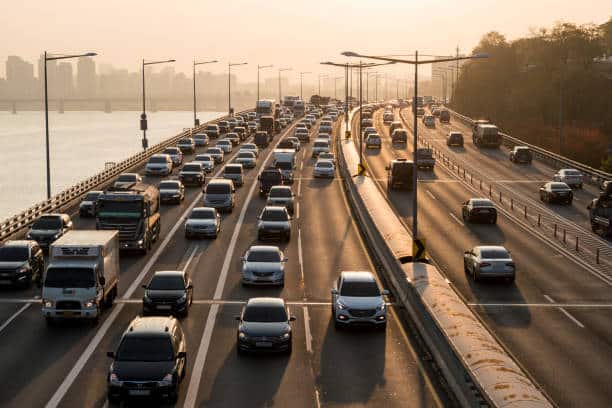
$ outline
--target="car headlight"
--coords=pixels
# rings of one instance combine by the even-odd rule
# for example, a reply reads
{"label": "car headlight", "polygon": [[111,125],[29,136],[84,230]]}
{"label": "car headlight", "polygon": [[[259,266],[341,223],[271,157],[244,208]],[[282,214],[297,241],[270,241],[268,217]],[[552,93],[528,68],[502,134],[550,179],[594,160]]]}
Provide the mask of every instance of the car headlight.
{"label": "car headlight", "polygon": [[168,386],[172,385],[173,381],[173,375],[169,373],[164,376],[162,380],[157,382],[158,386]]}
{"label": "car headlight", "polygon": [[386,307],[386,306],[385,302],[380,302],[382,303],[378,305],[376,309],[378,311],[385,311]]}
{"label": "car headlight", "polygon": [[92,299],[85,302],[85,308],[90,309],[95,307],[96,305],[96,299]]}
{"label": "car headlight", "polygon": [[54,239],[58,239],[61,235],[61,232],[59,232],[54,235],[53,236]]}
{"label": "car headlight", "polygon": [[54,307],[54,301],[50,300],[47,300],[43,299],[43,304],[45,308],[50,308]]}
{"label": "car headlight", "polygon": [[143,240],[142,239],[137,242],[138,245],[142,245],[143,244]]}
{"label": "car headlight", "polygon": [[177,299],[177,303],[184,303],[187,299],[187,295],[185,292],[181,297]]}
{"label": "car headlight", "polygon": [[239,334],[239,338],[244,340],[245,339],[249,338],[248,337],[244,332],[240,332]]}
{"label": "car headlight", "polygon": [[32,237],[30,233],[28,232],[26,235],[26,239],[30,240],[31,238],[32,240]]}
{"label": "car headlight", "polygon": [[123,382],[119,380],[118,376],[114,373],[110,373],[109,378],[109,382],[111,385],[120,386],[121,386]]}
{"label": "car headlight", "polygon": [[338,308],[342,310],[343,310],[347,309],[347,305],[346,305],[342,302],[339,300],[338,299],[337,304]]}
{"label": "car headlight", "polygon": [[285,340],[290,338],[290,332],[287,332],[282,335],[281,336],[282,339],[286,339]]}

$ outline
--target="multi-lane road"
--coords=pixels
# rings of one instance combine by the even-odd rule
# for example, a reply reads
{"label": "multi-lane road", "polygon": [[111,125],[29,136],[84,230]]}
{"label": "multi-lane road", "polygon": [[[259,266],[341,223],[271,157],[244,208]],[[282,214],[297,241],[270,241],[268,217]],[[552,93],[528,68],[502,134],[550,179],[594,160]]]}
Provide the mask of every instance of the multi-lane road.
{"label": "multi-lane road", "polygon": [[[487,195],[438,162],[434,172],[419,171],[418,200],[420,235],[426,238],[429,254],[459,293],[507,348],[559,406],[607,407],[612,399],[612,393],[605,374],[612,363],[612,331],[609,321],[612,311],[612,283],[605,274],[583,263],[573,260],[549,238],[523,223],[515,213],[500,208],[497,225],[466,224],[461,217],[461,202]],[[496,185],[503,185],[552,216],[563,218],[590,233],[586,204],[598,193],[591,185],[576,193],[573,206],[569,208],[538,203],[539,186],[552,178],[555,170],[539,162],[527,166],[510,163],[507,149],[493,150],[478,149],[471,143],[471,129],[454,121],[447,125],[436,122],[436,129],[427,128],[418,120],[419,134],[455,161],[484,175]],[[386,165],[395,157],[413,158],[411,142],[402,147],[392,146],[388,129],[382,122],[382,110],[377,110],[373,117],[377,129],[383,140],[382,150],[365,150],[370,175],[378,180],[380,187],[396,211],[409,226],[412,221],[412,192],[386,191]],[[463,251],[480,244],[503,245],[510,250],[517,266],[517,281],[510,285],[498,282],[474,282],[463,270]],[[451,130],[460,130],[464,134],[465,148],[448,148],[445,143],[445,136]],[[410,109],[395,110],[394,114],[412,134],[412,114]],[[354,134],[358,134],[357,121],[352,124]],[[592,236],[604,245],[610,243]]]}
{"label": "multi-lane road", "polygon": [[[439,406],[451,403],[422,358],[400,316],[392,308],[386,332],[363,330],[336,330],[330,318],[330,291],[341,270],[374,270],[345,200],[339,175],[330,180],[312,179],[311,145],[305,144],[299,153],[293,188],[298,198],[291,241],[280,245],[288,259],[284,288],[244,288],[241,284],[241,256],[256,240],[257,217],[266,202],[258,195],[256,174],[269,163],[273,146],[261,151],[256,169],[247,170],[245,183],[237,192],[237,205],[232,213],[223,215],[221,233],[217,240],[185,240],[183,233],[183,222],[190,209],[203,201],[200,189],[188,187],[185,202],[175,206],[162,206],[162,236],[147,256],[122,254],[119,297],[111,310],[106,311],[97,326],[76,322],[47,326],[40,312],[40,290],[1,290],[0,295],[0,402],[5,407],[98,407],[107,406],[106,385],[109,362],[105,352],[115,349],[129,322],[141,312],[142,286],[159,270],[186,270],[194,283],[194,301],[190,315],[180,321],[186,334],[188,363],[177,406],[259,406],[300,407],[336,406]],[[289,356],[238,356],[235,346],[237,323],[234,319],[246,299],[257,296],[282,296],[295,316],[293,353]],[[95,229],[95,221],[72,215],[78,229]],[[160,179],[145,177],[145,181],[156,185]],[[576,329],[564,328],[567,334],[578,335]],[[557,317],[560,325],[568,325],[562,315]],[[460,187],[455,183],[452,188],[459,194]],[[287,128],[280,137],[293,132]],[[573,286],[580,287],[577,275]],[[597,363],[604,367],[606,359]]]}

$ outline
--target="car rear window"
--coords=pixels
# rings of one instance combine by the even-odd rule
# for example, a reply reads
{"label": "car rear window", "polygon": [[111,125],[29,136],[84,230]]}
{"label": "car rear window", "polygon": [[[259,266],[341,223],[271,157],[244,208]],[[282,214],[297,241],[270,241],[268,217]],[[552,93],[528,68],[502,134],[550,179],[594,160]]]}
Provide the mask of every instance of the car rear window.
{"label": "car rear window", "polygon": [[62,221],[60,217],[41,217],[34,222],[31,229],[48,230],[53,230],[58,229],[62,227]]}
{"label": "car rear window", "polygon": [[167,163],[167,161],[166,157],[153,157],[149,159],[150,164],[151,163]]}
{"label": "car rear window", "polygon": [[247,322],[261,322],[265,323],[280,322],[285,322],[288,320],[286,310],[284,307],[278,306],[261,306],[259,305],[255,306],[251,305],[246,307],[243,316],[243,320]]}
{"label": "car rear window", "polygon": [[159,189],[178,189],[180,186],[178,182],[174,181],[161,181],[159,185]]}
{"label": "car rear window", "polygon": [[179,275],[154,275],[147,289],[156,290],[183,290],[185,287],[183,277]]}
{"label": "car rear window", "polygon": [[563,183],[552,183],[550,184],[551,190],[568,190],[569,188],[569,186],[567,184]]}
{"label": "car rear window", "polygon": [[472,200],[472,206],[475,207],[494,207],[494,205],[491,201],[487,200]]}
{"label": "car rear window", "polygon": [[286,212],[279,209],[266,209],[262,214],[261,218],[265,221],[287,221],[288,217]]}
{"label": "car rear window", "polygon": [[504,249],[499,248],[501,249],[482,249],[481,252],[481,258],[484,259],[504,259],[509,258],[509,256],[508,252]]}
{"label": "car rear window", "polygon": [[248,255],[246,260],[249,262],[281,262],[280,253],[276,250],[269,250],[256,250],[250,251]]}
{"label": "car rear window", "polygon": [[155,337],[149,336],[143,337],[131,336],[127,336],[122,341],[117,352],[116,361],[134,361],[147,362],[170,361],[174,360],[174,354],[172,345],[169,337]]}
{"label": "car rear window", "polygon": [[189,218],[194,219],[214,219],[215,217],[215,211],[212,209],[194,209],[191,213],[189,217]]}
{"label": "car rear window", "polygon": [[229,166],[229,165],[225,167],[224,172],[224,173],[229,174],[240,174],[242,173],[242,169],[241,166]]}
{"label": "car rear window", "polygon": [[5,246],[0,248],[0,261],[7,262],[15,262],[24,261],[28,259],[29,253],[28,247],[15,247]]}
{"label": "car rear window", "polygon": [[206,185],[206,193],[209,194],[229,194],[230,192],[230,186],[227,184],[213,183]]}
{"label": "car rear window", "polygon": [[190,172],[197,172],[201,171],[201,166],[194,164],[188,164],[183,167],[183,171]]}

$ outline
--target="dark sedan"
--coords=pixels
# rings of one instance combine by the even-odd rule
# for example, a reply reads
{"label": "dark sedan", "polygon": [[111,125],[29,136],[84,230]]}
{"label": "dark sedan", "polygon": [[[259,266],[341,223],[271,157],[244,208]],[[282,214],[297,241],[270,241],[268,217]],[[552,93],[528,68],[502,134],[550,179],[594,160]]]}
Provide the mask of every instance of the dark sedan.
{"label": "dark sedan", "polygon": [[292,334],[290,322],[295,320],[295,317],[291,316],[283,299],[279,298],[272,298],[262,297],[260,298],[251,298],[244,307],[240,316],[235,317],[239,322],[237,334],[237,347],[238,353],[249,351],[270,351],[291,353],[292,347]]}
{"label": "dark sedan", "polygon": [[541,201],[549,203],[560,203],[564,204],[571,205],[573,200],[573,192],[571,188],[565,183],[561,182],[549,182],[540,187],[540,197]]}
{"label": "dark sedan", "polygon": [[462,218],[467,222],[487,222],[492,224],[496,224],[497,215],[497,211],[492,201],[485,198],[473,198],[461,204],[462,206]]}
{"label": "dark sedan", "polygon": [[141,286],[146,290],[143,299],[143,315],[152,314],[169,314],[186,316],[192,301],[193,286],[188,274],[183,271],[156,271],[149,284]]}

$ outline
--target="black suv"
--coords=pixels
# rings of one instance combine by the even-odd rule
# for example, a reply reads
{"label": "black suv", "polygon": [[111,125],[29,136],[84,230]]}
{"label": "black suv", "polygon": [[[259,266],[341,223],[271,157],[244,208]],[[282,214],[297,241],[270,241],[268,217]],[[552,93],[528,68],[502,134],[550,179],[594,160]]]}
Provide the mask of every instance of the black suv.
{"label": "black suv", "polygon": [[110,402],[115,403],[128,398],[154,398],[167,399],[173,402],[178,400],[179,387],[186,374],[186,344],[184,334],[179,322],[174,317],[136,317],[123,334],[116,352],[108,352],[107,355],[114,360],[110,367],[107,382],[107,395]]}
{"label": "black suv", "polygon": [[43,248],[47,248],[56,240],[73,228],[73,224],[69,215],[56,213],[57,214],[46,214],[41,216],[35,220],[26,236],[26,239],[35,241]]}
{"label": "black suv", "polygon": [[274,167],[268,167],[258,176],[259,184],[259,191],[261,196],[267,196],[272,186],[279,185],[283,185],[283,178],[281,170]]}
{"label": "black suv", "polygon": [[146,290],[143,299],[143,315],[152,314],[158,314],[187,315],[192,302],[193,286],[188,274],[183,271],[156,271],[149,284],[141,286]]}
{"label": "black suv", "polygon": [[414,170],[414,162],[399,158],[391,161],[390,165],[385,168],[388,172],[387,181],[387,187],[389,190],[400,189],[414,190],[414,184],[413,178]]}
{"label": "black suv", "polygon": [[0,286],[8,285],[25,287],[29,287],[34,280],[39,287],[44,270],[44,256],[41,248],[35,241],[29,240],[16,240],[14,241],[7,241],[4,245],[0,246]]}

